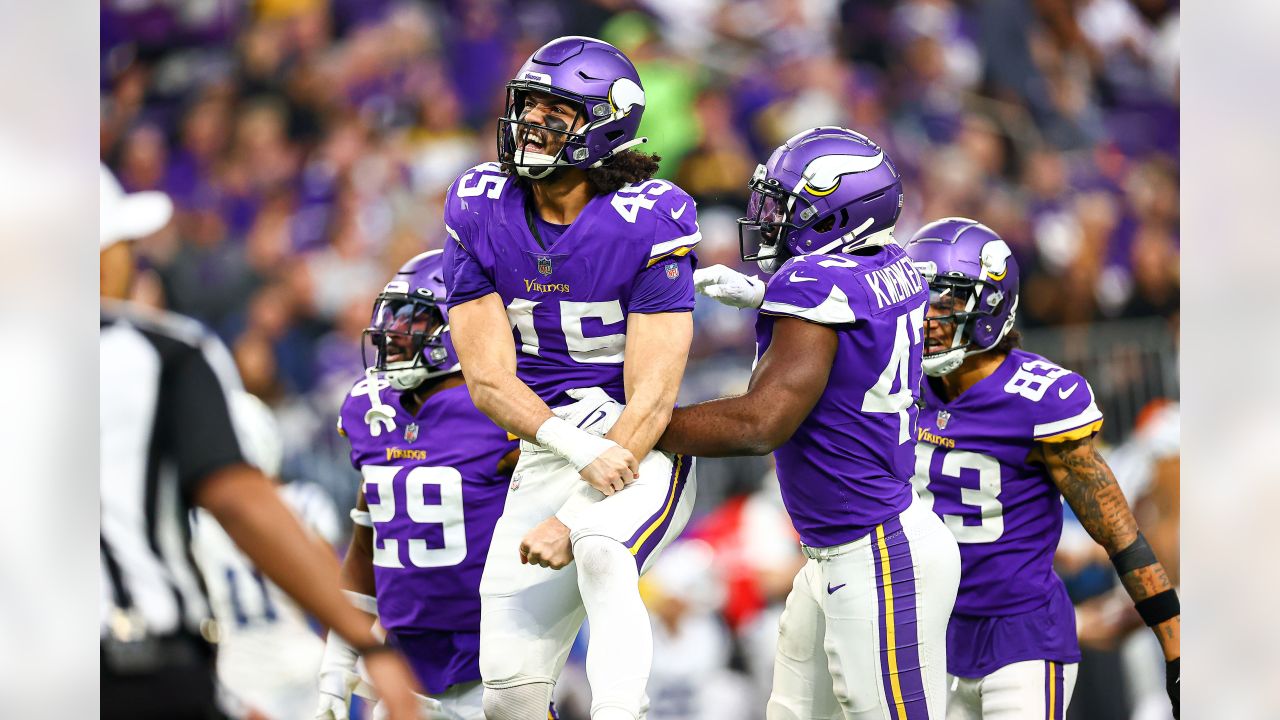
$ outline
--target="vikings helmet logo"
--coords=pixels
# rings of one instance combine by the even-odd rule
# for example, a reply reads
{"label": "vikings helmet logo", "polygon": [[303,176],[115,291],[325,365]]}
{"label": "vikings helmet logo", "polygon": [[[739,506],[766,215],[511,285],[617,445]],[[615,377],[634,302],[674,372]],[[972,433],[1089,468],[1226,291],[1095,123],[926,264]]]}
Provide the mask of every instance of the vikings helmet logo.
{"label": "vikings helmet logo", "polygon": [[873,156],[865,156],[842,154],[824,155],[810,162],[803,173],[805,183],[803,187],[809,194],[817,196],[829,195],[839,186],[841,176],[846,174],[867,172],[878,167],[883,163],[884,156],[882,151]]}

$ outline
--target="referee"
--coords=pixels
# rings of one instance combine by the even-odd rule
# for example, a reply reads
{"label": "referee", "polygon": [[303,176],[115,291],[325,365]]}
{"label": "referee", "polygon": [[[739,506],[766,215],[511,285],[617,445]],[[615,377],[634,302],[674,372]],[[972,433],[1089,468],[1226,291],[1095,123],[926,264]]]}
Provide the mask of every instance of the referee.
{"label": "referee", "polygon": [[101,328],[100,333],[100,410],[101,570],[100,625],[102,718],[186,720],[223,718],[216,705],[210,608],[189,548],[188,512],[196,504],[209,511],[258,568],[317,618],[362,650],[369,674],[395,720],[416,718],[415,681],[401,658],[374,639],[368,621],[340,595],[337,560],[308,538],[266,477],[245,462],[242,442],[229,411],[228,396],[241,385],[229,352],[194,320],[123,303],[128,292],[134,263],[129,240],[151,234],[167,224],[173,211],[169,197],[155,191],[126,195],[105,166],[100,181]]}

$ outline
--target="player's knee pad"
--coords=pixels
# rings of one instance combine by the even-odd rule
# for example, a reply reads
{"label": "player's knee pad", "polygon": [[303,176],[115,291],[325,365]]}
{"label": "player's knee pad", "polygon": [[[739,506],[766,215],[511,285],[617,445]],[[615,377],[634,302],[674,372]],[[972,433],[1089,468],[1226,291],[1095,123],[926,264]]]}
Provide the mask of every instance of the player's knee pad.
{"label": "player's knee pad", "polygon": [[619,573],[637,576],[634,557],[622,544],[612,538],[600,535],[588,535],[577,540],[573,546],[574,557],[580,580],[588,578],[597,583],[610,581]]}
{"label": "player's knee pad", "polygon": [[497,688],[485,687],[483,698],[483,708],[486,720],[543,720],[547,717],[553,688],[552,683],[536,682],[511,687]]}

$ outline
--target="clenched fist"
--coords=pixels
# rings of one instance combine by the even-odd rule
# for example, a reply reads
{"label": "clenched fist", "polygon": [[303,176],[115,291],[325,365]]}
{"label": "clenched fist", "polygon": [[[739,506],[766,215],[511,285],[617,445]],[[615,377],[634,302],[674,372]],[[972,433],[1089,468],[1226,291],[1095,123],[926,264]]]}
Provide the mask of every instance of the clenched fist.
{"label": "clenched fist", "polygon": [[598,456],[588,465],[580,470],[581,477],[591,486],[607,496],[611,495],[638,479],[638,462],[630,451],[618,445],[613,445]]}
{"label": "clenched fist", "polygon": [[526,534],[520,545],[521,563],[531,564],[558,570],[569,564],[573,559],[569,528],[553,515],[542,522]]}

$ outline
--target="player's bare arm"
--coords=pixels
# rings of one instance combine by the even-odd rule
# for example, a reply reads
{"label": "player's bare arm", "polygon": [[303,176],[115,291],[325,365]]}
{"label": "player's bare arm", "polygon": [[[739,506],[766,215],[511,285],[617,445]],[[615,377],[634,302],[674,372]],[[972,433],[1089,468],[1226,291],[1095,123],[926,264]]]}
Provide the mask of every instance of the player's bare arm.
{"label": "player's bare arm", "polygon": [[[1139,532],[1135,518],[1112,472],[1089,437],[1061,443],[1041,443],[1041,453],[1051,477],[1086,530],[1104,548],[1114,561],[1126,554],[1140,557],[1127,572],[1121,572],[1121,581],[1140,611],[1150,602],[1162,603],[1168,601],[1154,598],[1167,598],[1176,603],[1173,587],[1162,565],[1157,561]],[[1152,625],[1168,662],[1180,657],[1180,618],[1175,607],[1163,611],[1174,615]],[[1163,617],[1143,612],[1147,620]],[[1118,564],[1117,570],[1130,566]]]}
{"label": "player's bare arm", "polygon": [[748,390],[744,395],[716,400],[676,409],[657,446],[670,452],[709,457],[768,454],[788,440],[822,395],[836,354],[837,336],[832,328],[789,317],[779,317],[775,324],[772,342],[753,373]]}
{"label": "player's bare arm", "polygon": [[546,404],[517,376],[515,350],[510,337],[510,327],[500,296],[495,292],[450,308],[450,320],[455,350],[461,363],[469,392],[475,405],[501,427],[523,439],[546,446],[572,462],[589,484],[608,496],[636,477],[639,464],[630,452],[608,440],[597,438],[564,423],[554,416]]}
{"label": "player's bare arm", "polygon": [[[353,520],[354,524],[351,540],[340,570],[340,585],[351,604],[364,614],[368,626],[372,628],[376,620],[376,592],[373,571],[372,529],[369,525],[367,503],[362,488],[358,494]],[[318,679],[318,697],[317,718],[341,718],[347,715],[352,692],[360,680],[356,671],[357,651],[331,631],[327,636]],[[362,521],[356,517],[367,518]]]}
{"label": "player's bare arm", "polygon": [[[371,527],[358,523],[354,523],[351,540],[341,568],[341,588],[370,597],[375,596],[375,584],[373,572],[373,533]],[[357,497],[356,509],[358,513],[368,514],[368,505],[362,488]]]}
{"label": "player's bare arm", "polygon": [[538,427],[553,415],[545,403],[517,377],[515,349],[510,339],[510,327],[500,295],[492,293],[450,308],[450,322],[455,350],[459,359],[470,395],[476,406],[502,428],[528,441],[535,442]]}
{"label": "player's bare arm", "polygon": [[639,458],[646,457],[670,420],[687,360],[693,333],[692,312],[647,314],[634,313],[628,314],[624,372],[624,380],[627,403],[621,415],[607,436]]}

